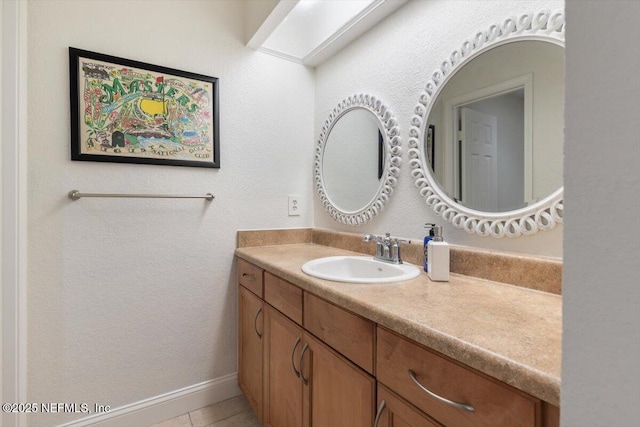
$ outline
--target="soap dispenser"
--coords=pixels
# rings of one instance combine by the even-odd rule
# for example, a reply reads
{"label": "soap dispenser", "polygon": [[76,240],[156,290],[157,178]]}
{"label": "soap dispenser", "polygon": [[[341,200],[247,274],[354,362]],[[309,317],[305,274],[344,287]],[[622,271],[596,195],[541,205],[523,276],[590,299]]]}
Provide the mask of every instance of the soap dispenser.
{"label": "soap dispenser", "polygon": [[428,243],[432,240],[434,236],[434,232],[433,227],[435,227],[435,223],[426,223],[425,226],[429,231],[428,235],[424,237],[423,246],[423,267],[425,272],[428,272],[428,256],[427,247]]}
{"label": "soap dispenser", "polygon": [[427,245],[427,266],[429,278],[433,281],[449,281],[450,265],[450,248],[448,243],[444,242],[442,234],[442,226],[432,226],[433,234],[433,238]]}

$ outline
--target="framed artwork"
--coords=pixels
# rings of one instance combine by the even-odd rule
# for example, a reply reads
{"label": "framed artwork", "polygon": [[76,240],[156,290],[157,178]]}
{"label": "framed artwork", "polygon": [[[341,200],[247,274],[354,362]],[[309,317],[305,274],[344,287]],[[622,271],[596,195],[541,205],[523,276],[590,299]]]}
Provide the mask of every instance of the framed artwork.
{"label": "framed artwork", "polygon": [[216,78],[69,47],[70,75],[71,135],[71,160],[169,165],[215,168],[220,168],[219,125],[219,82]]}
{"label": "framed artwork", "polygon": [[435,172],[435,162],[434,158],[435,150],[435,125],[428,125],[426,136],[426,147],[427,153],[432,170]]}

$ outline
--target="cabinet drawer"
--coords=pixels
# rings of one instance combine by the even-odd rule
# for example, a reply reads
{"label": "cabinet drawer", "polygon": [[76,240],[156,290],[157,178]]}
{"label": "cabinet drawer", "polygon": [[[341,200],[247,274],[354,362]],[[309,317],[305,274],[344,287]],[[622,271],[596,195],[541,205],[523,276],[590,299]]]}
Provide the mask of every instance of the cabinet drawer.
{"label": "cabinet drawer", "polygon": [[239,283],[261,298],[263,297],[263,270],[260,268],[242,259],[238,258],[237,261],[238,279]]}
{"label": "cabinet drawer", "polygon": [[264,298],[268,303],[294,321],[298,324],[302,326],[302,290],[294,285],[265,271],[265,287]]}
{"label": "cabinet drawer", "polygon": [[[536,419],[540,417],[540,401],[506,385],[502,385],[482,374],[476,372],[383,328],[377,327],[377,349],[376,368],[378,380],[424,412],[446,426],[493,427],[505,426],[512,427],[519,426],[536,427]],[[415,379],[425,388],[444,399],[473,407],[473,412],[460,408],[431,396],[412,380],[409,369],[415,374]]]}
{"label": "cabinet drawer", "polygon": [[369,373],[373,373],[374,364],[373,360],[374,352],[374,345],[375,323],[347,311],[306,292],[304,292],[304,327],[313,334]]}

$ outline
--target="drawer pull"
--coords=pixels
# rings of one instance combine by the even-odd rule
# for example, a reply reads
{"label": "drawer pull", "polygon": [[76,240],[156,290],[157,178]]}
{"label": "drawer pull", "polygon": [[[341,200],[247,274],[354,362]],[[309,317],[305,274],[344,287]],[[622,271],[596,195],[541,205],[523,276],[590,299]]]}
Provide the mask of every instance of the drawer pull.
{"label": "drawer pull", "polygon": [[244,273],[243,272],[242,277],[247,279],[251,281],[255,281],[256,279],[256,277],[252,274]]}
{"label": "drawer pull", "polygon": [[408,373],[413,382],[421,389],[426,393],[432,397],[444,403],[459,409],[471,412],[475,412],[475,408],[473,406],[465,404],[452,401],[442,397],[434,393],[423,386],[417,379],[414,371],[409,368]]}
{"label": "drawer pull", "polygon": [[295,350],[300,342],[302,338],[298,337],[293,346],[291,354],[291,361],[294,372],[297,377],[300,378],[300,372],[296,369],[294,361],[294,356]]}
{"label": "drawer pull", "polygon": [[305,343],[302,349],[299,359],[300,378],[304,385],[308,384],[308,379],[304,378],[303,371],[302,373],[302,368],[301,364],[304,356],[304,354],[308,348],[309,347],[307,343]]}
{"label": "drawer pull", "polygon": [[386,401],[384,400],[382,400],[378,408],[375,419],[374,423],[374,427],[378,427],[379,422],[382,414],[384,410],[386,405]]}
{"label": "drawer pull", "polygon": [[258,331],[257,326],[257,321],[258,317],[262,311],[262,308],[260,308],[257,312],[254,319],[254,329],[257,335],[260,339],[262,338],[262,334]]}

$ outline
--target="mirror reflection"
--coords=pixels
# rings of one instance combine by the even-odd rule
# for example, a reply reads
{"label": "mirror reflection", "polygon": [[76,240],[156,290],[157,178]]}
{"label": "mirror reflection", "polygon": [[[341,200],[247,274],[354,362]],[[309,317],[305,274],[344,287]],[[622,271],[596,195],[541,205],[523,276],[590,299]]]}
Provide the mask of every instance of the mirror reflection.
{"label": "mirror reflection", "polygon": [[380,121],[373,113],[363,108],[354,108],[349,110],[336,120],[328,135],[322,158],[322,178],[327,196],[338,209],[345,212],[355,212],[364,208],[376,197],[382,182],[382,177],[385,166],[385,143],[380,127]]}
{"label": "mirror reflection", "polygon": [[450,198],[468,208],[486,212],[503,212],[525,207],[546,197],[562,186],[563,137],[564,71],[564,49],[550,42],[527,40],[505,44],[487,51],[472,60],[453,75],[441,90],[430,111],[424,133],[425,156],[437,182]]}

